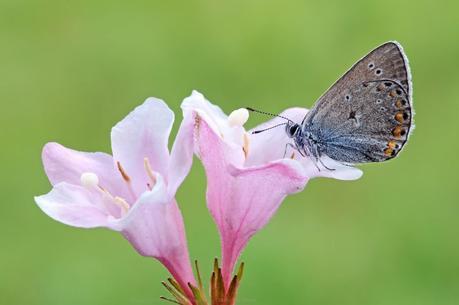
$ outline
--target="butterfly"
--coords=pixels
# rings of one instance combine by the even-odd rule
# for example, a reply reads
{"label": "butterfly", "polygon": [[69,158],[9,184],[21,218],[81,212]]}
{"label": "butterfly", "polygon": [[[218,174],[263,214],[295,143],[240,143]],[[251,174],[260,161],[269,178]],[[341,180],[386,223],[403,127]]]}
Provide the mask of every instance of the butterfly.
{"label": "butterfly", "polygon": [[[322,95],[300,123],[294,122],[287,118],[285,133],[294,141],[288,145],[303,156],[311,158],[316,164],[320,163],[326,168],[332,170],[321,161],[321,157],[325,155],[334,160],[346,164],[357,164],[390,160],[398,155],[406,143],[413,128],[413,116],[411,75],[408,60],[400,44],[394,41],[383,44],[369,53],[355,64]],[[258,111],[251,108],[247,110]]]}

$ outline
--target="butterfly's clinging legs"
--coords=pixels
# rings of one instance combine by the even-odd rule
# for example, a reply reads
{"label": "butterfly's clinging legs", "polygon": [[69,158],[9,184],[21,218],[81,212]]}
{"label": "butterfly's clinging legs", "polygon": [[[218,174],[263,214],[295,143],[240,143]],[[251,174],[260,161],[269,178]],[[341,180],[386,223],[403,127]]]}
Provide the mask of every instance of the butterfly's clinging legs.
{"label": "butterfly's clinging legs", "polygon": [[298,152],[304,157],[303,153],[301,151],[298,147],[297,145],[294,145],[290,143],[287,143],[285,146],[285,148],[283,158],[285,158],[285,155],[286,157],[288,147],[290,147],[294,150]]}

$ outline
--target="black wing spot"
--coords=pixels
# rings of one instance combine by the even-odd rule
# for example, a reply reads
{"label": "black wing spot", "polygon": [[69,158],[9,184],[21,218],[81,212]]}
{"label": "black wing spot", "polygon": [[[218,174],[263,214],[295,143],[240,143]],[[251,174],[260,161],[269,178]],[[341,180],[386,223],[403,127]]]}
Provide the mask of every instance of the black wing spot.
{"label": "black wing spot", "polygon": [[382,70],[380,69],[378,69],[375,71],[376,75],[380,75],[382,72]]}
{"label": "black wing spot", "polygon": [[348,120],[352,119],[356,119],[355,114],[356,116],[356,111],[351,111],[349,114]]}

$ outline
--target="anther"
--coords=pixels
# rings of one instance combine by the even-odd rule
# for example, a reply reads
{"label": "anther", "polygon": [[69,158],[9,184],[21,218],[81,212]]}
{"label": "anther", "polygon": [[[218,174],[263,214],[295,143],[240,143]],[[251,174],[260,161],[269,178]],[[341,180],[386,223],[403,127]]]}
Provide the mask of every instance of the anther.
{"label": "anther", "polygon": [[118,161],[117,160],[117,165],[118,169],[121,174],[123,178],[126,182],[130,182],[130,178],[125,171],[121,165],[122,164]]}
{"label": "anther", "polygon": [[247,121],[249,117],[249,111],[245,108],[239,108],[241,109],[234,110],[228,117],[228,122],[231,127],[238,126],[243,126]]}
{"label": "anther", "polygon": [[148,184],[150,189],[156,184],[156,178],[153,171],[150,163],[148,158],[146,156],[144,159],[144,166],[147,173],[152,183],[153,184]]}
{"label": "anther", "polygon": [[99,179],[97,175],[95,173],[89,172],[84,172],[86,173],[82,173],[80,177],[80,181],[83,186],[87,188],[97,187],[99,183]]}

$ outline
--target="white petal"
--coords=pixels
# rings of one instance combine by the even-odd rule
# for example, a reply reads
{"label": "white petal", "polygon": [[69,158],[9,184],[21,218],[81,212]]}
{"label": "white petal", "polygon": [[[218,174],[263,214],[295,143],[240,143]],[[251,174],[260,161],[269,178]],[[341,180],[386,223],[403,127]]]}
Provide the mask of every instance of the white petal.
{"label": "white petal", "polygon": [[168,140],[171,129],[174,119],[174,114],[163,101],[155,98],[149,98],[140,106],[135,109],[124,119],[113,127],[111,135],[112,141],[112,149],[115,162],[119,162],[126,173],[131,179],[135,194],[138,196],[146,190],[149,178],[144,167],[144,158],[148,158],[153,170],[166,177],[169,159]]}
{"label": "white petal", "polygon": [[52,190],[47,194],[35,197],[35,200],[39,207],[50,217],[58,221],[71,226],[86,228],[101,227],[110,227],[109,223],[110,217],[107,210],[103,208],[102,198],[96,194],[81,186],[74,185],[63,182],[56,184]]}

